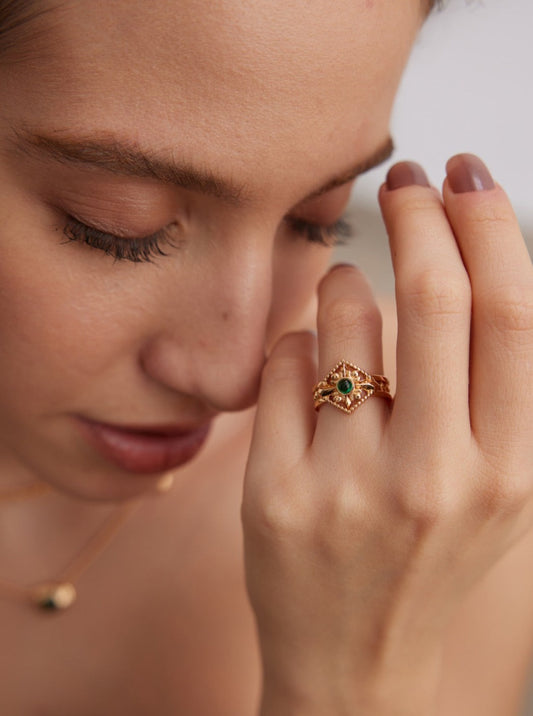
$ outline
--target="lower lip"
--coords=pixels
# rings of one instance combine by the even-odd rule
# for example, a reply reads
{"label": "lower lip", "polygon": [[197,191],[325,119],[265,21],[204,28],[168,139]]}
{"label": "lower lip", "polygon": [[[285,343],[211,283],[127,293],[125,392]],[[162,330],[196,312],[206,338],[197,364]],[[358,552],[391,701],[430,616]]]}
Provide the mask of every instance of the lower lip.
{"label": "lower lip", "polygon": [[82,433],[89,443],[99,451],[101,455],[116,465],[127,471],[138,474],[153,473],[159,473],[185,464],[194,458],[206,441],[210,428],[210,423],[196,430],[178,435],[168,435],[137,433],[113,428],[103,424],[82,419],[77,421]]}

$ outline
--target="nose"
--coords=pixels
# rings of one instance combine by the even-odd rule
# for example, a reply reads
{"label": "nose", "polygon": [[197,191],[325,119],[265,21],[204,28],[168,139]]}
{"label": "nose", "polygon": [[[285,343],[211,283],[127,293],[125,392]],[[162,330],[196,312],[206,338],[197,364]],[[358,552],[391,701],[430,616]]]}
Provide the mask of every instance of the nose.
{"label": "nose", "polygon": [[259,388],[261,372],[265,362],[265,337],[272,296],[272,251],[268,247],[258,250],[257,246],[243,249],[241,244],[238,251],[222,256],[219,251],[206,262],[191,262],[190,266],[180,268],[179,274],[168,287],[159,289],[159,296],[164,298],[166,304],[158,319],[157,329],[152,331],[142,348],[141,359],[143,370],[152,380],[188,398],[195,398],[217,412],[242,410],[256,403]]}

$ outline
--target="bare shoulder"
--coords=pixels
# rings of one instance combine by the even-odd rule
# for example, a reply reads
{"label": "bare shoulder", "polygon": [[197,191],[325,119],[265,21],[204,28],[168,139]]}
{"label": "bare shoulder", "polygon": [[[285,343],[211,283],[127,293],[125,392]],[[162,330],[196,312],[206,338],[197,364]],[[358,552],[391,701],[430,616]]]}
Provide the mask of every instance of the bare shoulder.
{"label": "bare shoulder", "polygon": [[158,634],[159,666],[168,670],[173,676],[164,686],[172,713],[211,713],[220,716],[247,716],[255,711],[260,685],[260,668],[253,614],[246,595],[240,510],[244,474],[254,417],[250,417],[217,426],[213,441],[186,480],[181,483],[179,473],[170,494],[164,495],[160,506],[154,504],[154,517],[147,520],[153,533],[151,542],[159,551],[159,565],[153,572],[153,583],[157,585],[157,613],[151,620]]}
{"label": "bare shoulder", "polygon": [[[50,713],[86,716],[125,713],[136,716],[152,713],[164,716],[179,713],[215,714],[219,716],[248,716],[255,711],[261,679],[253,616],[246,597],[240,522],[240,498],[248,447],[245,431],[222,425],[211,446],[189,469],[177,472],[173,486],[167,494],[145,498],[108,547],[78,581],[78,600],[72,609],[52,619],[28,609],[25,604],[0,603],[3,648],[0,712],[16,716],[42,712],[43,702]],[[89,674],[91,683],[99,683],[99,689],[87,689]]]}
{"label": "bare shoulder", "polygon": [[163,496],[163,500],[168,500],[157,521],[160,532],[166,534],[181,572],[186,569],[194,573],[194,598],[197,603],[205,597],[209,602],[209,609],[215,612],[226,599],[225,607],[232,609],[238,605],[241,610],[245,608],[243,545],[240,512],[245,469],[250,444],[253,419],[251,414],[248,420],[242,420],[235,425],[223,426],[190,476],[181,485],[179,472],[171,495]]}

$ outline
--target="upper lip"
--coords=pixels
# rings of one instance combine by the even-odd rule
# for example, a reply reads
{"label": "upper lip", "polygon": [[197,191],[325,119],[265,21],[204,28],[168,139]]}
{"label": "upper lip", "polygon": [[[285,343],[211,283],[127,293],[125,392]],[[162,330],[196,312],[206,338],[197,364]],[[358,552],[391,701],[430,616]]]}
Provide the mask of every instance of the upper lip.
{"label": "upper lip", "polygon": [[177,424],[166,423],[162,424],[137,425],[127,424],[113,424],[86,418],[82,418],[85,422],[118,431],[142,434],[149,434],[161,436],[178,436],[191,433],[206,427],[212,418],[203,421],[199,423]]}

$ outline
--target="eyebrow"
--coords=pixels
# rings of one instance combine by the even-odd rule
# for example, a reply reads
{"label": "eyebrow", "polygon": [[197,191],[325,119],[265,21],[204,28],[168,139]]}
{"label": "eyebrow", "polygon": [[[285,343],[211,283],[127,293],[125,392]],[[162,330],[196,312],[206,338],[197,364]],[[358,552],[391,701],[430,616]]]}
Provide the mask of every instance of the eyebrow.
{"label": "eyebrow", "polygon": [[384,163],[391,157],[395,149],[392,137],[388,136],[384,143],[377,148],[374,152],[347,171],[333,178],[320,188],[306,198],[310,199],[325,193],[354,180],[359,176]]}
{"label": "eyebrow", "polygon": [[[83,136],[53,136],[25,131],[16,131],[15,149],[42,159],[43,155],[62,163],[79,165],[100,169],[116,175],[149,178],[165,183],[212,196],[234,205],[246,204],[244,187],[237,184],[227,177],[217,177],[209,170],[160,158],[151,152],[143,151],[136,143],[106,134]],[[394,150],[394,143],[389,135],[385,142],[368,156],[346,171],[332,178],[319,188],[308,195],[303,201],[317,197],[353,180],[358,176],[383,163],[390,157]]]}

